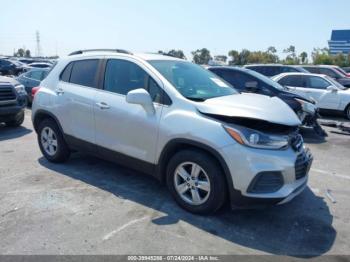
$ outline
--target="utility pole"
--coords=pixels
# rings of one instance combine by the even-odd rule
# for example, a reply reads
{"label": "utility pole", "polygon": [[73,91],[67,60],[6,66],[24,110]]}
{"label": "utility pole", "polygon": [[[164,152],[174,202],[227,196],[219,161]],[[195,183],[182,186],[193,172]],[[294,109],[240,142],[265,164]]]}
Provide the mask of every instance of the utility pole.
{"label": "utility pole", "polygon": [[39,57],[41,56],[41,52],[40,39],[40,35],[39,31],[36,31],[36,56]]}

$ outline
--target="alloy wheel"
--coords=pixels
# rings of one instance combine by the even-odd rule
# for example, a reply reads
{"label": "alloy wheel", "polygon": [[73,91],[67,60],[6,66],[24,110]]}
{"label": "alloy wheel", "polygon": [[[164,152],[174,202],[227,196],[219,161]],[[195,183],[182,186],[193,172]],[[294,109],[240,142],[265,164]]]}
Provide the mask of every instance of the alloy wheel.
{"label": "alloy wheel", "polygon": [[176,168],[174,176],[174,183],[176,191],[183,200],[188,203],[192,205],[200,205],[206,202],[210,194],[210,181],[208,176],[204,169],[199,165],[193,162],[183,162]]}
{"label": "alloy wheel", "polygon": [[52,156],[56,154],[58,147],[57,137],[54,131],[49,127],[46,127],[42,129],[41,134],[41,143],[43,148],[48,155]]}

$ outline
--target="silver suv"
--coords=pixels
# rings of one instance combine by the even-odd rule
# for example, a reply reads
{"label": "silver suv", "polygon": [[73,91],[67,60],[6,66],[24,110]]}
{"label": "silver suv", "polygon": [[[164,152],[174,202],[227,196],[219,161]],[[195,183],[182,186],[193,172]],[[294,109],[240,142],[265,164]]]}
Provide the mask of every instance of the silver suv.
{"label": "silver suv", "polygon": [[244,208],[259,205],[281,204],[289,201],[306,187],[312,156],[304,147],[302,138],[298,133],[299,119],[289,107],[278,98],[252,94],[241,94],[216,75],[190,62],[166,56],[150,54],[134,54],[121,50],[106,51],[86,50],[74,52],[66,58],[60,60],[43,82],[35,97],[32,108],[32,120],[38,136],[38,142],[43,155],[51,162],[61,162],[66,161],[73,150],[82,150],[102,158],[114,161],[149,174],[166,183],[171,193],[178,204],[190,212],[202,214],[217,211],[228,199],[232,207]]}

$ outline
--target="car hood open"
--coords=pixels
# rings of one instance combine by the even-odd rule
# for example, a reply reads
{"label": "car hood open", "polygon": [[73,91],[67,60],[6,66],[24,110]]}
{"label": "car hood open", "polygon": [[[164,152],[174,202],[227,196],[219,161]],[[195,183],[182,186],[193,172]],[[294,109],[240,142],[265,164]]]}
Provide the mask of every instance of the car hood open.
{"label": "car hood open", "polygon": [[271,123],[292,126],[297,126],[301,125],[300,120],[290,107],[277,97],[271,97],[255,94],[247,94],[244,93],[240,94],[232,95],[209,99],[203,102],[197,104],[197,108],[201,113],[221,116],[245,118],[263,120]]}

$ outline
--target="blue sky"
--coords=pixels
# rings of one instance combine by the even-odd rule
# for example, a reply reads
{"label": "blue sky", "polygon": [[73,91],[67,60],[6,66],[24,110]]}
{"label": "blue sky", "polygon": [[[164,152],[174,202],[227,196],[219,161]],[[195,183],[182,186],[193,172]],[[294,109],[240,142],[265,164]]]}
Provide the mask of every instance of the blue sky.
{"label": "blue sky", "polygon": [[182,49],[188,57],[192,50],[204,47],[208,48],[213,55],[224,54],[233,49],[240,50],[244,48],[252,50],[264,50],[269,46],[275,46],[280,53],[291,44],[296,46],[297,52],[306,51],[310,53],[314,47],[326,47],[332,29],[350,29],[350,0],[295,0],[291,1],[283,0],[105,0],[96,1],[84,0],[56,1],[38,0],[34,1],[26,0],[0,0],[1,11],[0,22],[0,54],[12,54],[14,49],[25,46],[35,52],[35,30],[40,31],[42,51],[44,55],[64,55],[72,51],[85,48],[122,48],[137,52],[155,52],[159,50]]}

